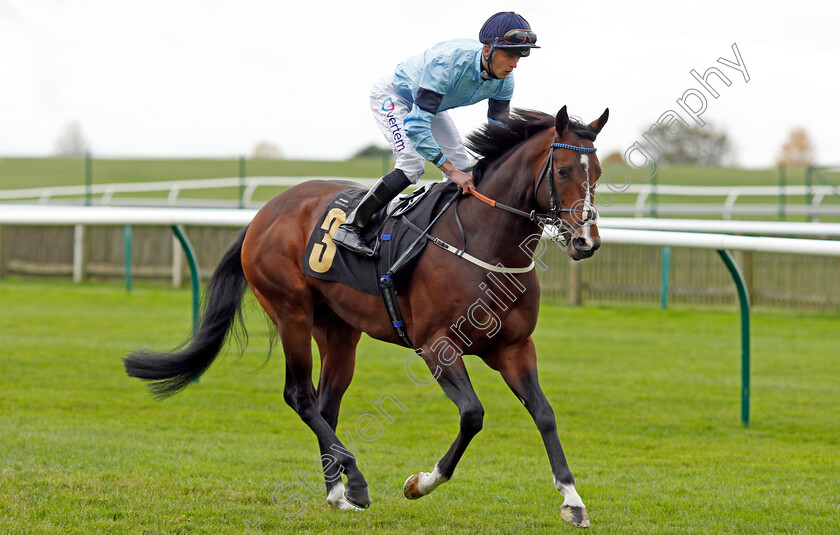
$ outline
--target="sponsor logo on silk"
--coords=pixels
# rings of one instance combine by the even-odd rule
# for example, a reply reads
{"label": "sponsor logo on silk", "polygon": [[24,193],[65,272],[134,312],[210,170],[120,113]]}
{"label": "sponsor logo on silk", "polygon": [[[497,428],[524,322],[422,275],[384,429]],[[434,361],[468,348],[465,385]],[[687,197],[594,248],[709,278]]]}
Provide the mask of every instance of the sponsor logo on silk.
{"label": "sponsor logo on silk", "polygon": [[405,141],[399,124],[394,115],[395,106],[392,98],[390,97],[383,102],[382,109],[383,111],[387,112],[385,121],[387,128],[391,131],[392,143],[393,149],[397,152],[402,152],[405,148]]}

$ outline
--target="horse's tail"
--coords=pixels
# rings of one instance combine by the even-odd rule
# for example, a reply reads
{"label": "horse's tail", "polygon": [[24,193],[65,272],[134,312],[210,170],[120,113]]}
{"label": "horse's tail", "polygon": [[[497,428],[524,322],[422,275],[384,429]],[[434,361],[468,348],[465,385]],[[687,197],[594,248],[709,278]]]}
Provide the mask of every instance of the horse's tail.
{"label": "horse's tail", "polygon": [[157,352],[149,350],[136,350],[123,359],[126,372],[131,376],[152,381],[150,389],[155,397],[163,398],[178,392],[203,374],[219,353],[237,316],[241,320],[241,303],[247,284],[242,267],[241,256],[242,246],[247,230],[247,226],[224,255],[214,272],[205,291],[205,305],[199,329],[193,336],[171,352]]}

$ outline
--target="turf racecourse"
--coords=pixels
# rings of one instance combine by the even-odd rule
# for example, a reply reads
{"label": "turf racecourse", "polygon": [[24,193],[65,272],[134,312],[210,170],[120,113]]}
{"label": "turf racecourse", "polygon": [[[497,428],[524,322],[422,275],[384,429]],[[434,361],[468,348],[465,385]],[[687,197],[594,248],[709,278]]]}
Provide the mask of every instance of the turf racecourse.
{"label": "turf racecourse", "polygon": [[[499,377],[472,356],[467,365],[486,412],[484,429],[472,443],[451,481],[416,503],[402,498],[402,483],[409,474],[430,470],[456,435],[457,411],[436,386],[416,386],[402,369],[407,351],[364,338],[360,346],[355,379],[344,401],[339,428],[342,435],[386,392],[405,404],[405,413],[391,407],[379,438],[367,443],[352,430],[361,466],[371,486],[372,508],[362,512],[335,512],[326,505],[314,472],[318,452],[314,437],[282,400],[283,360],[279,350],[266,362],[269,328],[251,299],[248,308],[249,347],[240,358],[234,349],[216,362],[199,383],[165,402],[153,402],[140,382],[124,375],[119,357],[140,345],[169,350],[190,330],[188,291],[142,286],[128,296],[120,286],[0,280],[0,533],[214,534],[227,533],[575,533],[559,519],[561,496],[553,489],[546,455],[533,422]],[[753,424],[746,430],[739,424],[739,320],[734,310],[670,310],[608,306],[576,308],[544,303],[535,339],[540,356],[541,382],[555,410],[562,441],[593,524],[590,533],[840,533],[840,412],[840,317],[764,313],[753,316]],[[307,473],[314,491],[305,490],[296,478]]]}

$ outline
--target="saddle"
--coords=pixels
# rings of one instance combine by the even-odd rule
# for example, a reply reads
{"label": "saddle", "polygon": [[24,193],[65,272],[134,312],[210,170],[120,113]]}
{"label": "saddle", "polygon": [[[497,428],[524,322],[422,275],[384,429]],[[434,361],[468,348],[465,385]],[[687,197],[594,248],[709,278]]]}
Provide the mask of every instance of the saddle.
{"label": "saddle", "polygon": [[319,279],[341,283],[372,295],[383,296],[381,280],[385,274],[396,292],[404,288],[427,242],[424,232],[432,222],[459,192],[454,182],[446,181],[426,185],[407,195],[398,197],[387,208],[374,215],[364,234],[366,241],[371,244],[375,239],[375,257],[368,257],[357,254],[333,243],[331,238],[366,193],[364,189],[350,188],[339,193],[329,203],[310,237],[304,257],[303,271],[305,275]]}

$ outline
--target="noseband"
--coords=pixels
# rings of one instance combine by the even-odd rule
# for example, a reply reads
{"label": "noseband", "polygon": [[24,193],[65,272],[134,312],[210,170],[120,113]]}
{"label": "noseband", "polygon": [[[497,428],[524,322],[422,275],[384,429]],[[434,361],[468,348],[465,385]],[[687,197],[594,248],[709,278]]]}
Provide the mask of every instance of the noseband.
{"label": "noseband", "polygon": [[554,179],[554,150],[559,148],[584,153],[594,153],[598,149],[577,146],[556,142],[557,136],[555,132],[549,152],[534,189],[534,195],[537,196],[541,184],[544,177],[548,177],[549,201],[549,213],[537,213],[535,209],[529,213],[497,202],[479,193],[472,187],[469,192],[480,200],[490,205],[530,219],[538,225],[549,234],[549,238],[565,247],[565,238],[561,229],[563,223],[561,215],[565,213],[572,213],[581,214],[581,221],[577,226],[570,230],[572,235],[582,226],[592,224],[597,218],[597,213],[590,199],[591,198],[588,174],[585,178],[586,192],[583,209],[575,208],[564,208],[558,194]]}

